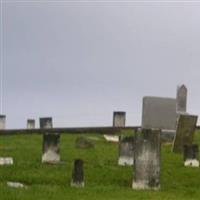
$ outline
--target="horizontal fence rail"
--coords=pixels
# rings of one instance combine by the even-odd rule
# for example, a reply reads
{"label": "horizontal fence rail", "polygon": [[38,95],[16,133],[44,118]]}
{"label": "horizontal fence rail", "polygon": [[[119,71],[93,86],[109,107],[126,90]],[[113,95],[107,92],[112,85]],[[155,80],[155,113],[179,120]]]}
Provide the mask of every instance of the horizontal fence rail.
{"label": "horizontal fence rail", "polygon": [[0,136],[11,135],[30,134],[42,134],[45,132],[54,133],[71,134],[71,133],[76,134],[96,133],[99,134],[113,134],[121,131],[122,130],[136,130],[141,127],[137,126],[128,126],[126,127],[85,127],[67,128],[48,128],[42,129],[38,128],[32,129],[8,129],[0,130]]}
{"label": "horizontal fence rail", "polygon": [[[139,128],[141,128],[141,126],[128,126],[126,127],[76,127],[68,128],[70,127],[64,128],[66,127],[60,128],[54,128],[42,129],[38,128],[32,129],[8,129],[0,130],[0,136],[4,136],[26,134],[42,134],[45,132],[53,133],[70,134],[85,134],[89,133],[106,134],[112,134],[117,133],[123,130],[127,130],[131,131],[132,130],[136,131]],[[196,126],[196,130],[200,130],[200,126]]]}

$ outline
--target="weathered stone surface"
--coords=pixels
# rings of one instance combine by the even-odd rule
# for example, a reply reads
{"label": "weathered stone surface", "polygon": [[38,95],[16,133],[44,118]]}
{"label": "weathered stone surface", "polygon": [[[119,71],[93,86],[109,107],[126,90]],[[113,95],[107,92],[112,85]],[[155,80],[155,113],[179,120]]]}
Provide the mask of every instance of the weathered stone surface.
{"label": "weathered stone surface", "polygon": [[120,136],[119,141],[119,152],[118,165],[126,166],[126,165],[130,166],[133,165],[134,161],[134,137],[132,136]]}
{"label": "weathered stone surface", "polygon": [[104,137],[106,141],[111,142],[118,143],[119,141],[119,136],[115,135],[108,135],[104,134]]}
{"label": "weathered stone surface", "polygon": [[59,147],[60,139],[60,134],[58,133],[44,133],[43,136],[43,148],[42,163],[44,163],[55,164],[60,162],[60,151]]}
{"label": "weathered stone surface", "polygon": [[33,119],[28,119],[27,122],[27,129],[34,129],[35,127],[35,120]]}
{"label": "weathered stone surface", "polygon": [[2,130],[6,128],[6,116],[4,115],[0,115],[0,130]]}
{"label": "weathered stone surface", "polygon": [[81,136],[82,137],[77,137],[75,143],[75,147],[78,148],[86,149],[90,148],[94,148],[94,145],[92,141],[85,137]]}
{"label": "weathered stone surface", "polygon": [[182,86],[178,86],[177,89],[177,98],[176,96],[177,102],[176,106],[177,112],[183,113],[186,112],[187,108],[187,89],[185,85],[180,85]]}
{"label": "weathered stone surface", "polygon": [[150,97],[148,96],[143,98],[143,102],[142,119],[142,128],[151,129],[151,128],[155,128],[169,130],[175,130],[176,128],[176,99],[170,98],[154,97]]}
{"label": "weathered stone surface", "polygon": [[16,182],[7,182],[7,186],[13,188],[26,188],[28,187],[23,184],[24,183]]}
{"label": "weathered stone surface", "polygon": [[0,157],[0,165],[13,165],[13,158],[11,157]]}
{"label": "weathered stone surface", "polygon": [[116,127],[125,127],[126,119],[126,112],[120,112],[122,111],[118,112],[114,112],[113,115],[113,126]]}
{"label": "weathered stone surface", "polygon": [[160,152],[161,148],[160,135],[161,131],[158,129],[143,129],[141,133],[137,132],[136,135],[135,140],[134,161],[134,177],[132,185],[133,190],[134,189],[154,189],[156,190],[160,188]]}
{"label": "weathered stone surface", "polygon": [[40,118],[40,128],[52,128],[53,126],[52,118],[50,117],[46,117],[48,118]]}
{"label": "weathered stone surface", "polygon": [[198,116],[192,115],[188,115],[180,114],[178,120],[177,126],[175,139],[174,140],[173,147],[172,151],[178,153],[184,152],[183,151],[183,145],[192,145],[193,141],[193,138],[196,127],[196,123],[197,123]]}
{"label": "weathered stone surface", "polygon": [[83,161],[80,159],[76,159],[74,162],[74,166],[72,174],[72,178],[71,185],[73,187],[84,187],[85,185],[84,180],[84,176]]}
{"label": "weathered stone surface", "polygon": [[183,147],[184,151],[183,149],[184,161],[184,166],[197,167],[199,167],[199,148],[197,144],[192,144],[194,145],[184,145]]}

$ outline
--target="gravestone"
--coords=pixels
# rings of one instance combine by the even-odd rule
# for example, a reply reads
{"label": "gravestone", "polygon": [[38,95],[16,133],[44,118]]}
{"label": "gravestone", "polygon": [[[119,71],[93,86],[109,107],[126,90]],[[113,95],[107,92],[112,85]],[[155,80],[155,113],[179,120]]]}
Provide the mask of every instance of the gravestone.
{"label": "gravestone", "polygon": [[51,117],[47,117],[45,118],[40,118],[40,128],[44,129],[45,128],[52,128],[53,126],[52,118]]}
{"label": "gravestone", "polygon": [[[49,132],[49,133],[45,131],[43,134],[43,148],[42,163],[44,163],[55,164],[60,162],[60,152],[59,147],[60,139],[60,135],[59,133]],[[44,129],[51,128],[53,127],[52,118],[48,117],[49,118],[40,118],[40,128]]]}
{"label": "gravestone", "polygon": [[5,129],[6,125],[6,116],[4,115],[0,115],[0,130],[1,130]]}
{"label": "gravestone", "polygon": [[60,134],[58,133],[49,133],[45,132],[43,135],[43,148],[42,163],[44,163],[55,164],[60,162],[60,151],[59,147],[60,139]]}
{"label": "gravestone", "polygon": [[178,120],[177,126],[175,139],[174,140],[173,147],[172,151],[178,153],[184,152],[183,151],[183,145],[192,145],[193,141],[194,133],[196,128],[196,124],[197,122],[198,116],[193,115],[181,114],[180,113]]}
{"label": "gravestone", "polygon": [[71,186],[74,187],[83,187],[85,186],[84,179],[83,161],[81,159],[77,159],[74,161],[74,165],[72,173],[72,177]]}
{"label": "gravestone", "polygon": [[142,129],[141,133],[137,132],[136,135],[135,140],[134,161],[134,178],[132,184],[132,188],[137,190],[142,189],[152,189],[156,190],[160,188],[160,154],[161,146],[160,135],[161,131],[158,129]]}
{"label": "gravestone", "polygon": [[199,167],[199,148],[197,144],[192,144],[194,145],[184,145],[183,148],[184,162],[184,166]]}
{"label": "gravestone", "polygon": [[27,129],[34,129],[35,127],[35,120],[33,119],[28,119],[27,122]]}
{"label": "gravestone", "polygon": [[177,96],[176,98],[177,102],[176,107],[178,114],[179,112],[181,113],[185,113],[187,109],[187,89],[185,85],[180,85],[182,86],[178,86],[177,89]]}
{"label": "gravestone", "polygon": [[148,96],[143,98],[142,120],[142,128],[149,129],[153,128],[171,130],[175,130],[176,126],[176,99],[170,98],[156,97],[152,97]]}
{"label": "gravestone", "polygon": [[125,127],[126,119],[126,112],[120,112],[122,111],[118,112],[114,112],[113,115],[113,127]]}
{"label": "gravestone", "polygon": [[75,143],[75,147],[78,148],[86,149],[93,148],[95,147],[94,143],[89,139],[85,137],[81,136],[79,137],[77,137]]}
{"label": "gravestone", "polygon": [[126,165],[130,166],[133,165],[134,159],[134,137],[132,136],[120,136],[119,141],[119,152],[118,165],[126,166]]}

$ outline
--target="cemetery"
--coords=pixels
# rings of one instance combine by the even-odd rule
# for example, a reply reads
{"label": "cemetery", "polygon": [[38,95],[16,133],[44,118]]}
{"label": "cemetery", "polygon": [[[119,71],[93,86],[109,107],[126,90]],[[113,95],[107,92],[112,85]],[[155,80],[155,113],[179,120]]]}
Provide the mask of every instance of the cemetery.
{"label": "cemetery", "polygon": [[53,120],[51,117],[39,118],[39,128],[35,128],[35,119],[28,119],[27,124],[25,129],[6,129],[6,115],[0,115],[0,199],[111,199],[200,199],[200,193],[199,149],[200,141],[200,131],[197,123],[198,115],[188,114],[186,109],[187,95],[187,87],[183,85],[177,88],[177,98],[151,97],[143,97],[142,120],[141,126],[135,127],[126,127],[126,112],[118,111],[113,112],[113,127],[57,128],[53,128]]}

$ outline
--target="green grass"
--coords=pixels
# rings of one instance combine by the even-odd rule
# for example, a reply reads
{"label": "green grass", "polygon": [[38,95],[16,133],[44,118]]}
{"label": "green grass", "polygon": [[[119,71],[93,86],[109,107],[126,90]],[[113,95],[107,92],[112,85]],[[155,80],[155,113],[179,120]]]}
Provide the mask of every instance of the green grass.
{"label": "green grass", "polygon": [[[0,156],[10,156],[14,158],[14,166],[0,166],[0,200],[50,200],[55,199],[62,200],[98,200],[102,199],[111,200],[142,199],[140,200],[150,199],[155,200],[159,199],[164,200],[168,200],[200,199],[200,168],[184,168],[181,155],[171,153],[171,145],[162,146],[161,167],[161,191],[135,191],[131,189],[131,184],[133,175],[133,171],[131,167],[121,167],[117,165],[118,148],[117,144],[109,143],[105,142],[102,136],[98,135],[86,135],[92,137],[97,137],[101,140],[95,141],[95,149],[75,149],[74,144],[75,140],[78,135],[61,135],[61,152],[62,164],[56,165],[45,165],[41,163],[42,135],[36,135],[4,136],[0,137]],[[71,176],[73,160],[81,157],[84,161],[84,169],[86,188],[79,189],[70,187]],[[23,182],[29,187],[26,189],[21,189],[7,188],[6,181]],[[195,140],[200,145],[200,133],[196,133]]]}

